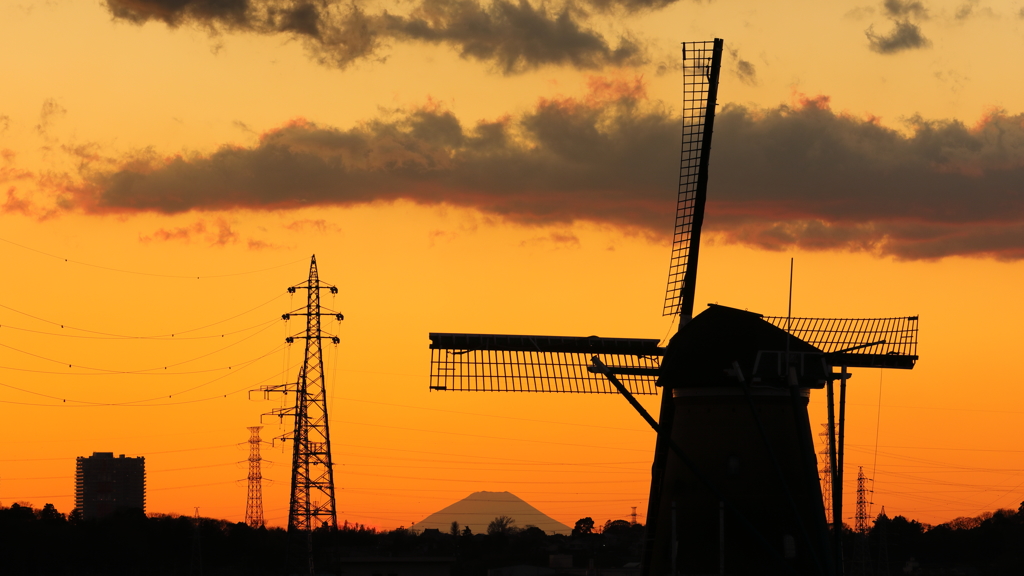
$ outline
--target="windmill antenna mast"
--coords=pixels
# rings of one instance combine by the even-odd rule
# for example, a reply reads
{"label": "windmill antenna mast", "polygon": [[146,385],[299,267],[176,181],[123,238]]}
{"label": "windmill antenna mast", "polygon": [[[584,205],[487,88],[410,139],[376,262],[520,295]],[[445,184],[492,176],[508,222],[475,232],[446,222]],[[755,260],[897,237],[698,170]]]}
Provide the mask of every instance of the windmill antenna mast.
{"label": "windmill antenna mast", "polygon": [[250,444],[248,483],[248,493],[245,520],[246,524],[252,528],[257,529],[264,526],[264,521],[262,495],[262,483],[261,464],[262,460],[260,450],[261,441],[260,434],[261,426],[247,427],[250,432],[249,446]]}
{"label": "windmill antenna mast", "polygon": [[315,254],[311,260],[308,281],[288,288],[289,293],[307,289],[307,305],[282,316],[285,321],[293,315],[306,317],[306,332],[285,338],[290,345],[297,339],[305,339],[305,358],[296,382],[262,387],[265,396],[275,393],[295,393],[295,406],[273,409],[268,415],[294,418],[294,428],[292,434],[279,437],[280,440],[293,442],[288,530],[310,531],[324,525],[337,529],[337,519],[333,467],[330,442],[326,385],[324,375],[322,352],[322,339],[328,339],[335,345],[339,343],[339,337],[321,332],[321,317],[333,316],[340,321],[344,319],[342,314],[322,308],[320,302],[320,291],[327,289],[332,294],[338,294],[338,288],[319,280]]}

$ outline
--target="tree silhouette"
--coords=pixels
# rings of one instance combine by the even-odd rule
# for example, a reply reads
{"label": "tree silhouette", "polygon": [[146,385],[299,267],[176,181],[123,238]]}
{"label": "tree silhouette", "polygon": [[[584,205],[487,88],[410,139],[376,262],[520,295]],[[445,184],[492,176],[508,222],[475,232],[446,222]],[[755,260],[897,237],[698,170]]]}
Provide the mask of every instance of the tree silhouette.
{"label": "tree silhouette", "polygon": [[632,525],[629,521],[618,519],[620,520],[607,520],[602,529],[602,533],[612,535],[626,533],[631,529]]}
{"label": "tree silhouette", "polygon": [[489,524],[487,530],[488,535],[508,535],[514,531],[513,527],[515,520],[509,516],[501,515],[494,518]]}
{"label": "tree silhouette", "polygon": [[584,517],[577,521],[572,531],[573,536],[588,534],[592,534],[594,532],[595,522],[591,517]]}

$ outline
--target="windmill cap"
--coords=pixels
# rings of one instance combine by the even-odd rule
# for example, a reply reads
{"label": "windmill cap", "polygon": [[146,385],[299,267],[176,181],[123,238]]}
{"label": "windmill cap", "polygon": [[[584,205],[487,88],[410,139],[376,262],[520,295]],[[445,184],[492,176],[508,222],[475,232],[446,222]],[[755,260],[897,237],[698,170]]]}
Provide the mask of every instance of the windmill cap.
{"label": "windmill cap", "polygon": [[724,306],[713,304],[684,326],[672,339],[667,348],[660,383],[671,388],[692,387],[740,386],[744,384],[785,387],[791,384],[785,359],[788,349],[790,366],[794,368],[798,386],[802,388],[819,388],[823,386],[828,372],[823,351],[764,320],[761,314]]}

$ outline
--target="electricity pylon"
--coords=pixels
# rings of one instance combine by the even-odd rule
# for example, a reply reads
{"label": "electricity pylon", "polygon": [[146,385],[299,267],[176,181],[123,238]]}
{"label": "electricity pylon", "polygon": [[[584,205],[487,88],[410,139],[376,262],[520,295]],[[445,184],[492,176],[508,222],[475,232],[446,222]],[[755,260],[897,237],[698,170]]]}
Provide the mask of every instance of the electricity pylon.
{"label": "electricity pylon", "polygon": [[260,444],[261,446],[260,430],[262,426],[247,427],[250,432],[249,446],[250,444],[248,483],[248,494],[245,520],[246,524],[255,529],[264,526],[264,521],[262,497],[262,482]]}
{"label": "electricity pylon", "polygon": [[857,495],[855,521],[855,531],[862,534],[866,533],[870,530],[868,512],[868,498],[867,479],[863,472],[862,465],[859,469],[857,483]]}
{"label": "electricity pylon", "polygon": [[832,483],[833,473],[831,464],[829,442],[829,433],[830,429],[828,423],[822,424],[823,429],[819,434],[824,447],[818,453],[820,458],[821,466],[819,470],[821,474],[821,486],[826,519],[832,519],[832,495],[833,497]]}
{"label": "electricity pylon", "polygon": [[287,288],[290,294],[300,289],[308,290],[306,307],[281,315],[286,321],[292,316],[306,316],[306,332],[286,338],[286,342],[292,343],[297,339],[305,339],[305,359],[296,382],[262,387],[265,396],[275,392],[295,395],[295,406],[274,409],[268,415],[294,418],[294,432],[279,437],[282,441],[293,441],[293,450],[288,530],[309,531],[325,525],[337,529],[334,480],[328,423],[327,396],[324,376],[321,339],[328,339],[336,345],[339,341],[338,337],[321,333],[321,316],[335,316],[339,321],[344,319],[342,314],[322,309],[320,303],[320,291],[327,288],[331,294],[338,294],[338,288],[319,281],[315,254],[312,259],[307,282]]}

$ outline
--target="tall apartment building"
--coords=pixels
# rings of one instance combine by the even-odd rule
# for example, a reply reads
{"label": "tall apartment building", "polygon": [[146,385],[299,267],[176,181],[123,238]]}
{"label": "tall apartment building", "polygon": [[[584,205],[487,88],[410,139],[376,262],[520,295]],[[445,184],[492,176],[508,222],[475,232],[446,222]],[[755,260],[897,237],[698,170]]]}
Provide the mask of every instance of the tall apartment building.
{"label": "tall apartment building", "polygon": [[125,457],[123,454],[116,458],[109,452],[94,452],[91,457],[77,457],[76,484],[76,507],[85,519],[94,519],[108,516],[118,509],[135,508],[145,511],[145,457]]}

